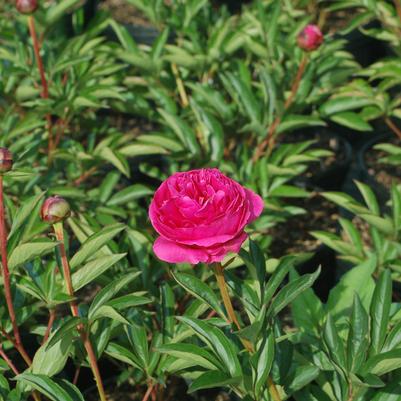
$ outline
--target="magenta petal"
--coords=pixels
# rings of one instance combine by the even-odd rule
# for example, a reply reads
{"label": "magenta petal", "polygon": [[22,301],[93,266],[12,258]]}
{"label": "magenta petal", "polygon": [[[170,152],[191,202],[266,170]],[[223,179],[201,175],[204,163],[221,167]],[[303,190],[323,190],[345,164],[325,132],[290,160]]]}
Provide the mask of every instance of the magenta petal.
{"label": "magenta petal", "polygon": [[169,263],[186,263],[195,264],[203,262],[207,263],[209,256],[207,252],[206,248],[194,248],[176,243],[167,239],[163,237],[158,237],[154,243],[153,249],[157,257],[162,260]]}
{"label": "magenta petal", "polygon": [[248,189],[246,189],[248,197],[250,204],[251,214],[249,219],[248,222],[249,223],[253,221],[258,217],[259,217],[262,212],[264,208],[264,203],[262,198],[258,195],[252,191]]}
{"label": "magenta petal", "polygon": [[247,235],[244,231],[235,238],[223,244],[218,244],[215,246],[206,248],[183,245],[169,240],[163,237],[158,237],[153,245],[153,249],[157,257],[162,260],[169,263],[188,263],[192,264],[221,262],[228,253],[238,253],[242,244],[246,239]]}

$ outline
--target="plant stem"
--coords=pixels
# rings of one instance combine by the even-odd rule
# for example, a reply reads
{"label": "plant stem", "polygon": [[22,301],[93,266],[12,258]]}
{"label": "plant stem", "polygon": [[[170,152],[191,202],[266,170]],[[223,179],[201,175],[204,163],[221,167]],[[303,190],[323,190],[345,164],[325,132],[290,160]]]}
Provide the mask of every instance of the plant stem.
{"label": "plant stem", "polygon": [[384,122],[385,120],[386,125],[396,134],[399,139],[401,139],[401,131],[393,122],[389,117],[385,117]]}
{"label": "plant stem", "polygon": [[182,80],[179,74],[179,71],[177,65],[173,62],[171,67],[175,77],[177,86],[181,101],[181,105],[185,108],[189,105],[189,102],[187,94]]}
{"label": "plant stem", "polygon": [[143,401],[148,401],[149,398],[153,390],[154,385],[152,384],[154,383],[149,383],[147,390],[142,400]]}
{"label": "plant stem", "polygon": [[305,53],[304,54],[291,87],[291,91],[289,96],[285,102],[283,111],[281,114],[277,115],[273,122],[269,128],[268,132],[265,139],[259,144],[257,148],[253,158],[253,162],[256,162],[263,154],[267,146],[270,155],[275,143],[275,134],[277,129],[280,124],[285,113],[291,106],[295,98],[304,73],[306,68],[308,59]]}
{"label": "plant stem", "polygon": [[43,340],[43,344],[47,341],[51,332],[52,327],[56,316],[56,310],[53,308],[52,307],[49,311],[49,318],[46,331]]}
{"label": "plant stem", "polygon": [[[215,263],[213,267],[216,278],[223,301],[224,304],[229,317],[230,322],[235,324],[239,331],[241,327],[235,313],[224,276],[224,269],[220,263]],[[269,375],[268,380],[268,388],[271,395],[274,401],[281,401],[281,399],[277,389],[273,381]],[[248,340],[240,338],[242,343],[249,353],[253,353],[254,351],[252,344]]]}
{"label": "plant stem", "polygon": [[400,0],[393,0],[394,5],[400,22],[401,22],[401,4]]}
{"label": "plant stem", "polygon": [[[101,401],[107,401],[102,380],[99,369],[95,353],[89,337],[89,333],[87,332],[82,324],[78,324],[78,329],[89,359],[90,365],[93,372]],[[53,226],[57,241],[60,241],[58,246],[60,251],[63,272],[68,294],[72,297],[74,297],[74,291],[71,278],[70,268],[65,247],[63,226],[62,222],[57,222]],[[79,317],[78,307],[74,299],[70,303],[71,312],[74,317]]]}
{"label": "plant stem", "polygon": [[[48,84],[46,79],[45,72],[43,62],[40,53],[40,46],[35,27],[34,18],[31,14],[28,18],[28,25],[33,44],[34,53],[40,76],[42,88],[41,97],[45,99],[49,99],[49,95]],[[46,117],[48,129],[49,136],[48,143],[48,155],[50,161],[50,155],[53,150],[52,123],[50,114],[47,114]]]}
{"label": "plant stem", "polygon": [[0,355],[11,369],[14,373],[15,375],[19,375],[19,372],[13,363],[5,353],[4,349],[3,348],[1,343],[0,345]]}
{"label": "plant stem", "polygon": [[15,342],[14,343],[16,348],[29,367],[32,363],[32,362],[22,343],[18,326],[12,298],[9,268],[8,269],[7,246],[7,233],[5,219],[4,197],[3,188],[3,175],[0,175],[0,243],[1,253],[2,269],[4,284],[4,289],[7,306],[13,330]]}

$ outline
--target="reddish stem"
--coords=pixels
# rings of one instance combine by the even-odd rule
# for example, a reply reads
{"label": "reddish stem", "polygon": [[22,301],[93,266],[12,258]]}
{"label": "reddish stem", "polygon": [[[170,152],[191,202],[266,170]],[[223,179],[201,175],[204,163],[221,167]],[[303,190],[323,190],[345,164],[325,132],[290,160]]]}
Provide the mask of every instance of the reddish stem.
{"label": "reddish stem", "polygon": [[0,355],[11,369],[14,373],[15,375],[19,375],[19,372],[13,363],[5,353],[1,344],[0,345]]}
{"label": "reddish stem", "polygon": [[275,140],[275,134],[277,129],[280,124],[285,113],[291,106],[295,98],[304,73],[306,68],[308,59],[306,55],[304,55],[298,68],[297,73],[291,87],[291,91],[289,96],[285,102],[284,107],[283,113],[277,116],[269,128],[268,132],[265,139],[259,144],[257,148],[253,158],[253,162],[255,162],[262,156],[267,146],[270,154],[274,146]]}
{"label": "reddish stem", "polygon": [[[46,79],[44,67],[42,59],[40,53],[40,44],[36,33],[35,24],[33,16],[28,16],[28,25],[33,44],[33,47],[36,60],[40,76],[42,88],[41,97],[45,99],[49,99],[49,93],[48,84]],[[52,130],[52,126],[51,115],[47,113],[46,117],[48,128],[49,135],[48,146],[48,150],[49,158],[54,146],[53,141]]]}
{"label": "reddish stem", "polygon": [[385,121],[386,125],[396,134],[399,139],[401,139],[401,131],[393,122],[389,117],[386,117],[384,121]]}
{"label": "reddish stem", "polygon": [[73,380],[73,384],[76,385],[78,381],[80,373],[81,367],[79,366],[77,366],[74,376]]}
{"label": "reddish stem", "polygon": [[56,310],[52,308],[52,309],[49,310],[49,318],[45,334],[43,340],[43,344],[47,341],[51,332],[52,327],[56,316]]}
{"label": "reddish stem", "polygon": [[142,400],[143,401],[148,401],[150,396],[152,393],[154,385],[153,383],[150,383],[148,386],[147,390]]}
{"label": "reddish stem", "polygon": [[75,186],[78,186],[87,179],[95,172],[96,172],[97,168],[98,167],[94,166],[91,168],[79,177],[73,182]]}
{"label": "reddish stem", "polygon": [[[89,336],[82,323],[77,326],[79,332],[88,356],[92,371],[94,375],[101,401],[107,401],[97,361],[96,355],[90,340]],[[74,291],[71,277],[70,268],[65,248],[63,226],[62,222],[60,222],[53,225],[53,226],[57,241],[59,241],[58,247],[60,252],[63,271],[68,294],[72,297],[74,297]],[[70,303],[71,312],[74,317],[79,317],[79,309],[74,299]]]}
{"label": "reddish stem", "polygon": [[4,289],[7,306],[13,330],[15,340],[14,345],[29,367],[32,363],[32,362],[25,349],[22,343],[18,326],[12,298],[12,297],[9,268],[8,269],[7,248],[7,233],[5,219],[4,197],[3,188],[3,176],[0,174],[0,242],[2,266],[4,285]]}

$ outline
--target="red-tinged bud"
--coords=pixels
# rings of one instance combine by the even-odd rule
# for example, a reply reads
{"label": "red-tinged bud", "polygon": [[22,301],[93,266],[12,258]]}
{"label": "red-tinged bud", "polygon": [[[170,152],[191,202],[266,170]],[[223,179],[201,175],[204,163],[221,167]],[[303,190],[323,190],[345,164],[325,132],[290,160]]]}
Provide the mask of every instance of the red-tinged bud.
{"label": "red-tinged bud", "polygon": [[11,152],[6,148],[0,148],[0,174],[2,174],[11,170],[13,165],[13,160]]}
{"label": "red-tinged bud", "polygon": [[54,224],[62,221],[69,217],[70,213],[70,207],[68,202],[64,199],[58,196],[53,196],[46,199],[43,204],[40,213],[41,219],[46,222],[50,224]]}
{"label": "red-tinged bud", "polygon": [[318,49],[323,42],[324,38],[322,33],[318,26],[314,25],[308,25],[299,33],[297,40],[298,46],[305,51],[309,52]]}
{"label": "red-tinged bud", "polygon": [[38,6],[38,1],[36,0],[16,0],[16,7],[19,12],[23,14],[29,14],[33,13],[37,10]]}

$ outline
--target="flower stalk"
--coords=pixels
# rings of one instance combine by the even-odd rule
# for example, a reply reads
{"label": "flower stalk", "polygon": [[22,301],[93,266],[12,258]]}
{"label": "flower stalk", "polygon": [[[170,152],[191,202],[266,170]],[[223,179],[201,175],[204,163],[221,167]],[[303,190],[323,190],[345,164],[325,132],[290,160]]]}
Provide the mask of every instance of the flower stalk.
{"label": "flower stalk", "polygon": [[[223,301],[226,310],[231,324],[235,324],[238,330],[242,330],[240,324],[234,310],[227,286],[224,276],[224,269],[221,263],[214,263],[213,268],[217,282]],[[273,400],[276,401],[281,401],[281,399],[277,389],[271,377],[269,375],[268,380],[268,388]],[[247,339],[240,338],[242,343],[249,353],[253,353],[254,349],[253,345]]]}
{"label": "flower stalk", "polygon": [[[49,99],[49,94],[48,83],[46,78],[45,71],[41,55],[40,54],[40,46],[35,27],[34,17],[30,14],[28,17],[28,26],[31,38],[33,43],[33,47],[36,61],[38,68],[42,86],[41,97],[45,99]],[[48,142],[48,149],[49,161],[50,159],[50,155],[54,148],[52,130],[52,126],[51,115],[47,113],[46,118],[49,137]]]}
{"label": "flower stalk", "polygon": [[[90,364],[96,383],[101,401],[107,401],[102,380],[99,369],[95,352],[89,337],[89,333],[84,328],[83,324],[79,324],[78,329],[89,359]],[[59,243],[58,245],[60,253],[63,273],[68,295],[74,298],[74,291],[72,283],[70,268],[66,252],[63,225],[62,221],[59,221],[53,224],[53,227],[56,238]],[[79,312],[77,304],[75,300],[71,300],[70,303],[71,312],[74,317],[79,317]]]}
{"label": "flower stalk", "polygon": [[12,326],[14,337],[14,343],[15,347],[29,367],[32,363],[32,361],[25,349],[22,342],[18,326],[14,307],[12,297],[10,274],[8,265],[7,248],[7,231],[6,227],[5,216],[3,182],[3,174],[0,174],[0,246],[1,250],[2,272],[4,283],[4,289],[7,307],[9,314]]}
{"label": "flower stalk", "polygon": [[275,136],[277,129],[281,122],[286,112],[292,105],[297,93],[304,73],[307,65],[308,59],[307,55],[304,54],[298,68],[296,75],[292,84],[290,94],[286,100],[282,114],[277,115],[270,127],[266,136],[265,140],[261,142],[259,146],[258,146],[254,155],[253,160],[255,163],[262,156],[267,146],[268,152],[270,154],[274,146],[275,142]]}

